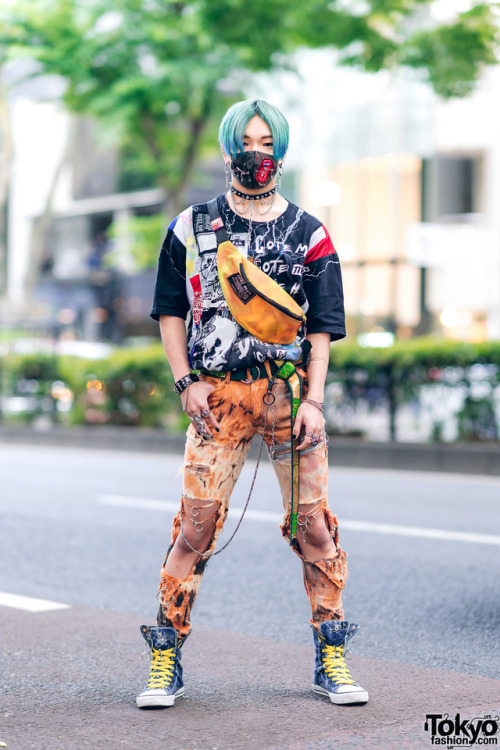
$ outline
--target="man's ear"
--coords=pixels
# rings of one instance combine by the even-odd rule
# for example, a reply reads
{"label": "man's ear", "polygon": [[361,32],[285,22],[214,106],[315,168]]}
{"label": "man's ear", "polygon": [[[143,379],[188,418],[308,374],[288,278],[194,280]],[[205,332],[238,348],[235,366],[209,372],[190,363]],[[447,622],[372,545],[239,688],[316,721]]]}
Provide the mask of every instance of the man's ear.
{"label": "man's ear", "polygon": [[230,164],[231,160],[231,159],[226,153],[223,147],[221,145],[221,150],[224,161],[226,164]]}

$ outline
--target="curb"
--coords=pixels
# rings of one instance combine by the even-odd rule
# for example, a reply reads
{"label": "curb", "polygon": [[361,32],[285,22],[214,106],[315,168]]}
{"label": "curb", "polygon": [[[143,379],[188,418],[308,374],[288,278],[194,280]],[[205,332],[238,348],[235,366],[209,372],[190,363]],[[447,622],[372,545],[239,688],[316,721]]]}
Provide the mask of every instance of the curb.
{"label": "curb", "polygon": [[[344,467],[391,469],[414,471],[444,472],[500,476],[500,443],[488,444],[453,444],[377,443],[331,436],[329,446],[329,465]],[[184,435],[169,434],[160,429],[98,426],[82,426],[72,427],[54,426],[44,429],[21,425],[0,425],[0,443],[98,449],[183,454],[185,440]],[[254,439],[249,458],[257,458],[260,443],[260,439]],[[264,449],[262,455],[263,460],[269,460]]]}

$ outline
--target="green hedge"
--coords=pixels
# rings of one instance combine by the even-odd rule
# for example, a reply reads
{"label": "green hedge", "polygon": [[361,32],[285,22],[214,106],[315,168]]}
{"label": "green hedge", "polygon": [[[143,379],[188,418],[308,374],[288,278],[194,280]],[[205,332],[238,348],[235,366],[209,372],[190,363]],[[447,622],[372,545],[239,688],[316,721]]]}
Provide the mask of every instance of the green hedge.
{"label": "green hedge", "polygon": [[[29,408],[17,415],[10,416],[5,409],[4,419],[19,419],[29,421],[44,413],[54,420],[72,424],[112,424],[182,429],[188,424],[178,397],[173,391],[173,379],[162,347],[160,343],[142,349],[117,349],[108,358],[91,361],[69,356],[58,357],[46,354],[8,355],[2,359],[2,395],[25,397]],[[331,347],[328,381],[341,383],[345,398],[353,402],[374,397],[386,403],[390,417],[390,437],[397,439],[397,412],[400,405],[418,397],[422,388],[434,384],[465,385],[467,394],[459,420],[461,439],[498,438],[498,426],[495,414],[495,390],[500,381],[500,341],[466,343],[430,338],[397,341],[393,346],[385,348],[364,348],[352,342],[339,342]],[[488,393],[478,400],[470,391],[477,365],[489,365],[481,370],[481,378],[487,383]],[[71,404],[71,409],[64,410],[64,403]],[[73,396],[71,402],[66,400],[70,391]]]}
{"label": "green hedge", "polygon": [[[71,424],[105,424],[156,427],[165,426],[173,429],[184,428],[186,421],[178,396],[173,392],[173,379],[162,346],[158,344],[144,349],[117,349],[109,357],[96,360],[87,360],[72,356],[53,356],[37,354],[23,355],[9,355],[4,358],[3,371],[4,395],[27,398],[27,413],[18,416],[10,417],[5,409],[4,419],[30,421],[44,413],[50,413],[54,420]],[[66,412],[62,407],[66,397],[70,395],[64,387],[70,391],[73,398],[71,409]],[[35,398],[36,405],[28,404]]]}
{"label": "green hedge", "polygon": [[10,419],[17,421],[30,422],[35,417],[41,414],[50,414],[53,421],[57,419],[56,401],[52,396],[53,383],[59,381],[61,377],[60,367],[61,363],[57,358],[50,354],[40,353],[36,355],[28,355],[10,354],[2,357],[0,372],[1,396],[6,397],[16,397],[26,402],[26,408]]}
{"label": "green hedge", "polygon": [[[331,348],[328,380],[342,382],[344,394],[354,403],[361,399],[369,399],[371,391],[378,390],[388,405],[390,428],[390,439],[397,440],[397,412],[400,405],[418,397],[422,388],[432,385],[465,386],[467,393],[463,407],[458,416],[460,438],[466,440],[489,438],[498,440],[499,428],[495,410],[495,390],[500,381],[500,340],[476,343],[452,341],[428,337],[422,337],[409,340],[398,340],[393,346],[384,348],[365,348],[351,342],[341,343]],[[476,400],[470,392],[474,373],[478,365],[488,365],[482,369],[482,377],[489,389],[489,396]],[[439,439],[439,425],[434,438]]]}
{"label": "green hedge", "polygon": [[181,416],[182,410],[178,396],[173,392],[173,381],[170,369],[161,345],[156,345],[145,349],[132,350],[125,349],[117,350],[105,359],[75,362],[65,357],[62,369],[63,378],[76,395],[75,406],[71,414],[71,423],[104,423],[111,424],[155,427],[164,425],[176,428]]}

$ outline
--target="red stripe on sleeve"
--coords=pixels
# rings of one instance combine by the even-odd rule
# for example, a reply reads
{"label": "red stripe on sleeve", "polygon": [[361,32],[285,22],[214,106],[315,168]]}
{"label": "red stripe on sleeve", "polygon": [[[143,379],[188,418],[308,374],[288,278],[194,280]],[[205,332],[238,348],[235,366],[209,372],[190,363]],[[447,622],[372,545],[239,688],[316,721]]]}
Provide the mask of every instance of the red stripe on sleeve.
{"label": "red stripe on sleeve", "polygon": [[336,252],[326,228],[323,227],[326,236],[308,250],[304,262],[305,265],[319,258],[327,256],[331,254],[335,254]]}

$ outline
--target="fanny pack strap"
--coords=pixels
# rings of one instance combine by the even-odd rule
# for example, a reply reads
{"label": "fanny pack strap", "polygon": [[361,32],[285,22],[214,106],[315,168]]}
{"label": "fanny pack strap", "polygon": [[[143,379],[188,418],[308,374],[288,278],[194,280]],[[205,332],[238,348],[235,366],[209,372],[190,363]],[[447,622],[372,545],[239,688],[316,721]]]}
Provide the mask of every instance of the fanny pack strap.
{"label": "fanny pack strap", "polygon": [[302,396],[302,379],[294,365],[291,362],[287,361],[282,363],[280,368],[276,374],[276,377],[286,381],[290,390],[291,402],[291,435],[292,457],[292,466],[290,510],[290,533],[289,542],[291,547],[297,536],[297,521],[299,501],[300,471],[300,452],[296,450],[293,434],[293,425]]}
{"label": "fanny pack strap", "polygon": [[222,242],[229,241],[229,238],[222,219],[219,212],[217,198],[214,198],[207,203],[208,211],[212,228],[216,236],[217,243],[219,246]]}
{"label": "fanny pack strap", "polygon": [[[290,512],[290,546],[297,537],[297,520],[299,501],[300,471],[300,453],[295,448],[293,434],[293,424],[302,398],[302,380],[294,365],[288,361],[284,362],[277,360],[280,367],[275,376],[287,382],[290,391],[291,401],[291,428],[292,466]],[[229,240],[224,224],[219,212],[217,198],[214,198],[207,203],[211,226],[215,234],[218,245]],[[306,361],[309,352],[306,351]]]}

